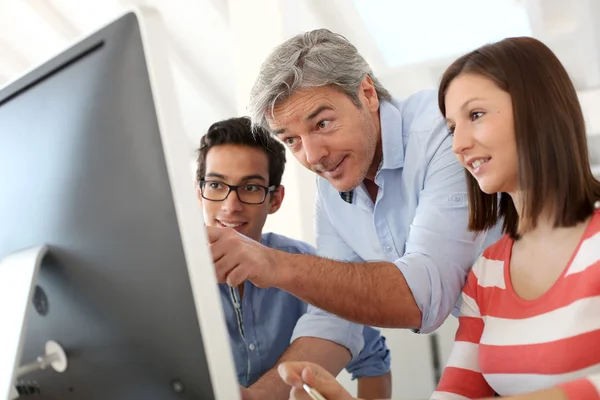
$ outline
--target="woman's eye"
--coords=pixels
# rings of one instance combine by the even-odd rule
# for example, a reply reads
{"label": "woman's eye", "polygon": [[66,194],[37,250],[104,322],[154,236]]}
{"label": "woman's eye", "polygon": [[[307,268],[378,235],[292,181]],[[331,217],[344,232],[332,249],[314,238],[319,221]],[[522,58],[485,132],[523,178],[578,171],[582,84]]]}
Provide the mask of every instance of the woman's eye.
{"label": "woman's eye", "polygon": [[451,127],[447,127],[447,130],[450,135],[454,135],[455,127],[456,126],[449,126]]}
{"label": "woman's eye", "polygon": [[210,188],[216,190],[220,189],[222,188],[222,184],[217,182],[210,182],[209,185]]}
{"label": "woman's eye", "polygon": [[295,142],[295,138],[291,137],[288,137],[283,140],[286,145],[289,146],[293,146]]}
{"label": "woman's eye", "polygon": [[471,115],[471,120],[474,121],[480,118],[485,113],[481,112],[471,112],[470,117]]}

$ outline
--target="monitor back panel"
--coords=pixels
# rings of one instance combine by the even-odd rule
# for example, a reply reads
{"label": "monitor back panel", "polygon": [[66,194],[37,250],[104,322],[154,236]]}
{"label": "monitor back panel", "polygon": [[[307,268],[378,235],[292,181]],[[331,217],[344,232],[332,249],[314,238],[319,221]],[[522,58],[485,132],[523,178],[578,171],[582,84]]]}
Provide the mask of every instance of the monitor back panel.
{"label": "monitor back panel", "polygon": [[210,399],[214,398],[174,208],[137,20],[132,13],[118,20],[0,92],[0,258],[22,248],[42,244],[50,245],[50,252],[42,264],[35,296],[37,307],[31,305],[22,363],[30,362],[43,353],[45,341],[56,340],[68,352],[69,368],[61,375],[49,369],[19,378],[20,389],[38,393],[38,399],[134,400],[169,399]]}

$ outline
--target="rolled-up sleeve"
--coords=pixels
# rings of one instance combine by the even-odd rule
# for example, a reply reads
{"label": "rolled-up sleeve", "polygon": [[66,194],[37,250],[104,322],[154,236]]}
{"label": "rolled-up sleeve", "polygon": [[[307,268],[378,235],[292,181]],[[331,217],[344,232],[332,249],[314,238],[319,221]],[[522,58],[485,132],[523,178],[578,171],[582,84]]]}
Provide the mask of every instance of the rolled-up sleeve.
{"label": "rolled-up sleeve", "polygon": [[[291,341],[295,340],[301,337],[313,337],[325,339],[336,343],[348,349],[354,359],[358,357],[364,345],[363,330],[363,325],[353,323],[313,306],[309,304],[308,311],[297,322]],[[317,184],[317,192],[315,208],[315,218],[318,256],[341,261],[356,261],[358,257],[337,234],[323,208]]]}
{"label": "rolled-up sleeve", "polygon": [[[434,331],[443,323],[457,302],[469,271],[480,252],[486,234],[476,235],[468,230],[468,198],[463,167],[457,161],[451,149],[452,139],[446,133],[439,132],[444,138],[430,160],[425,177],[423,188],[419,195],[419,202],[406,244],[404,255],[395,262],[407,281],[416,302],[422,313],[422,324],[419,333],[428,333]],[[445,129],[445,125],[437,129]]]}
{"label": "rolled-up sleeve", "polygon": [[359,356],[347,365],[346,369],[351,375],[353,380],[362,377],[377,377],[385,374],[390,370],[391,362],[391,355],[386,343],[386,338],[382,336],[379,330],[371,327],[365,326],[363,331],[364,343],[364,347]]}
{"label": "rolled-up sleeve", "polygon": [[343,319],[331,314],[309,304],[307,313],[302,316],[298,321],[294,330],[291,342],[301,337],[314,337],[331,341],[340,345],[348,349],[353,359],[358,357],[364,345],[364,341],[362,333],[362,325],[356,324]]}

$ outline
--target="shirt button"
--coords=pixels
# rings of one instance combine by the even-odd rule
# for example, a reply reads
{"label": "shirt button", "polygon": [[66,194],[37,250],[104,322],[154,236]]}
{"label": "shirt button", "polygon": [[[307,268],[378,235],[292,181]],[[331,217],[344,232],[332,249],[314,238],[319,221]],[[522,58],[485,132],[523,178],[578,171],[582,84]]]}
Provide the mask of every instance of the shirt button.
{"label": "shirt button", "polygon": [[255,346],[252,342],[249,346],[250,351],[254,351],[255,350]]}
{"label": "shirt button", "polygon": [[392,246],[388,245],[385,247],[385,251],[388,252],[392,252],[393,249]]}

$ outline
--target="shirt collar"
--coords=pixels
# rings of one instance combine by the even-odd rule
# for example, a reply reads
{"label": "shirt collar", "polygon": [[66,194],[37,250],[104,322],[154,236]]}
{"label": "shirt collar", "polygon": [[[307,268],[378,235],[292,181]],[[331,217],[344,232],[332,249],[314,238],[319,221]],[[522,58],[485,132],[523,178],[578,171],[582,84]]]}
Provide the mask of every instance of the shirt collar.
{"label": "shirt collar", "polygon": [[[403,141],[402,116],[401,111],[388,101],[383,100],[380,104],[380,119],[382,147],[382,159],[379,166],[378,171],[386,169],[397,169],[403,167],[404,161],[404,145]],[[346,202],[352,204],[354,199],[354,190],[346,192],[339,192],[342,199]]]}

